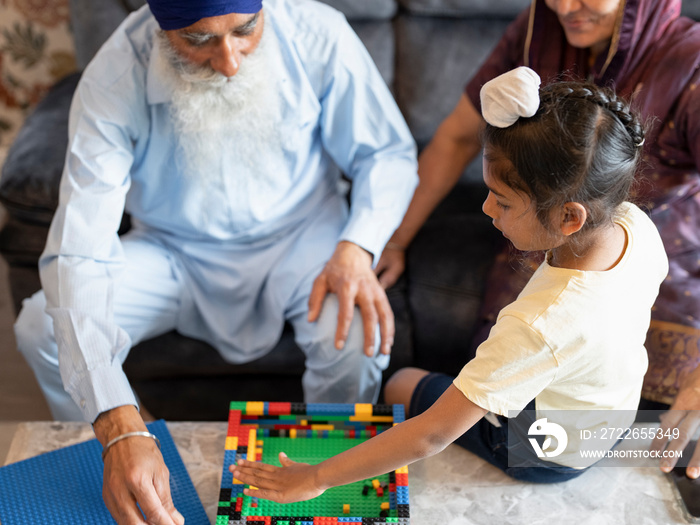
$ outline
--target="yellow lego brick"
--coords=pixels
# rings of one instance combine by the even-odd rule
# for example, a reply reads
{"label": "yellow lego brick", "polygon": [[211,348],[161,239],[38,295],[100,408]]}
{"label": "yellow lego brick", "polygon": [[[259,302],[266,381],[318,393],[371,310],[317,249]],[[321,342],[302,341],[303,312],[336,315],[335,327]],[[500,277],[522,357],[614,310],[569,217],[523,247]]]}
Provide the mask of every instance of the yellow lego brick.
{"label": "yellow lego brick", "polygon": [[225,450],[236,450],[238,447],[238,437],[236,436],[228,436],[225,441]]}
{"label": "yellow lego brick", "polygon": [[356,403],[355,406],[355,417],[372,417],[372,404],[366,403]]}
{"label": "yellow lego brick", "polygon": [[360,415],[353,416],[349,416],[348,420],[353,421],[372,422],[379,423],[381,422],[386,423],[393,423],[393,416],[382,416]]}
{"label": "yellow lego brick", "polygon": [[395,473],[396,472],[398,474],[407,474],[408,472],[408,466],[403,466],[403,467],[396,469]]}
{"label": "yellow lego brick", "polygon": [[246,415],[255,415],[259,416],[264,415],[264,402],[246,402]]}
{"label": "yellow lego brick", "polygon": [[297,429],[293,428],[289,430],[289,437],[293,439],[297,437]]}
{"label": "yellow lego brick", "polygon": [[248,444],[247,455],[247,459],[251,461],[255,461],[257,452],[256,447],[256,437],[257,433],[255,429],[250,429],[249,433]]}
{"label": "yellow lego brick", "polygon": [[311,425],[311,429],[314,430],[335,430],[335,426],[328,424],[313,424],[315,425]]}

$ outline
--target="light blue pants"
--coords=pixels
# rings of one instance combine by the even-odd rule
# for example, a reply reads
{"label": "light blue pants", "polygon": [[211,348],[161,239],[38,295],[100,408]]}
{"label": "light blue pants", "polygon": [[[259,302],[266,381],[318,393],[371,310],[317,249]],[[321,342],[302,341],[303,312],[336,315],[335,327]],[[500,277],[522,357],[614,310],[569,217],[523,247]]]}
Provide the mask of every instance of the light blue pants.
{"label": "light blue pants", "polygon": [[[312,278],[307,283],[302,283],[286,309],[287,319],[293,326],[297,343],[306,355],[306,369],[302,381],[306,402],[373,403],[378,399],[382,372],[388,366],[389,356],[377,355],[380,337],[376,335],[375,357],[369,358],[362,353],[364,339],[361,316],[357,307],[344,350],[335,350],[334,341],[337,324],[338,304],[335,294],[327,296],[319,319],[314,324],[307,321],[307,304]],[[178,328],[182,316],[181,305],[186,302],[187,288],[181,269],[169,251],[162,246],[139,237],[127,235],[121,240],[129,266],[114,300],[114,321],[127,332],[134,346],[139,342]],[[65,390],[59,373],[58,350],[54,335],[52,318],[45,312],[46,300],[43,291],[25,300],[15,325],[15,331],[18,347],[34,372],[55,419],[67,421],[84,419],[81,410]],[[123,362],[127,356],[125,352],[117,357]],[[173,356],[163,355],[163,360],[172,359]],[[194,338],[199,334],[186,333]]]}

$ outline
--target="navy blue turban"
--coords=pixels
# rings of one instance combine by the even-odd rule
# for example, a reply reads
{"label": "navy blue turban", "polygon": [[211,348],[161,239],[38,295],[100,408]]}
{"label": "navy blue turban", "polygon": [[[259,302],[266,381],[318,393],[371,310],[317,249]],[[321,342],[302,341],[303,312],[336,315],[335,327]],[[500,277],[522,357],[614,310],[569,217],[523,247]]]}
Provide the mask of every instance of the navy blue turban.
{"label": "navy blue turban", "polygon": [[150,8],[162,30],[180,29],[191,25],[204,18],[235,13],[250,14],[259,12],[262,8],[262,0],[148,0]]}

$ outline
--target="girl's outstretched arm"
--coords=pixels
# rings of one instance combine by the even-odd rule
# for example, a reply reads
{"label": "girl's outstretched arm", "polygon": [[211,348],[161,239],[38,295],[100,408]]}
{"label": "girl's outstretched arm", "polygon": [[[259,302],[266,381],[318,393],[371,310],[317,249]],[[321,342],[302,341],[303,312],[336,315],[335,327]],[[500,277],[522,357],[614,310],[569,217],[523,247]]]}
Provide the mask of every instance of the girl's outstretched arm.
{"label": "girl's outstretched arm", "polygon": [[258,489],[245,489],[244,494],[284,503],[306,500],[322,494],[327,488],[350,483],[382,474],[409,464],[415,461],[438,453],[465,432],[488,412],[467,399],[453,384],[446,391],[429,410],[394,427],[340,454],[315,465],[294,462],[280,453],[281,467],[243,460],[230,468],[235,478]]}

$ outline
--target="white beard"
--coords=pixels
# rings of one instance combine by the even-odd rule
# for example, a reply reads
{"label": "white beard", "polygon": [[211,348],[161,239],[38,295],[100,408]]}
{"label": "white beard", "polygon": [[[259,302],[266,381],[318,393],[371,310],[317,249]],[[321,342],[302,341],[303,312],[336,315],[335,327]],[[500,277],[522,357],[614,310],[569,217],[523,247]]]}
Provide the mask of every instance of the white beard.
{"label": "white beard", "polygon": [[229,79],[207,66],[195,66],[184,61],[171,46],[164,33],[160,32],[157,41],[160,48],[161,70],[169,74],[174,85],[171,114],[178,143],[177,163],[186,177],[203,190],[225,187],[238,194],[253,194],[259,202],[276,186],[279,175],[286,172],[280,138],[281,104],[278,82],[280,72],[283,68],[279,44],[272,28],[264,30],[258,46],[254,52],[244,57],[235,76]]}

